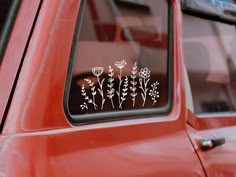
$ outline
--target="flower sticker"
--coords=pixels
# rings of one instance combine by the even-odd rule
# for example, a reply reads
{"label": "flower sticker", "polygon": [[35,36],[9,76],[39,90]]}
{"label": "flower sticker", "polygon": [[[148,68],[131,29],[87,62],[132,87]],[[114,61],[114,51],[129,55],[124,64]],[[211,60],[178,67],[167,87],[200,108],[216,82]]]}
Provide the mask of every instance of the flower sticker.
{"label": "flower sticker", "polygon": [[157,101],[156,99],[159,98],[159,91],[158,93],[157,88],[159,84],[160,83],[156,81],[155,83],[151,84],[151,88],[149,92],[150,97],[151,95],[151,100],[153,100],[153,107]]}
{"label": "flower sticker", "polygon": [[[118,75],[119,81],[119,87],[117,92],[116,92],[118,97],[119,105],[121,105],[123,101],[121,99],[121,88],[123,80],[122,79],[122,70],[126,65],[127,63],[123,60],[121,61],[117,61],[115,62],[115,66],[120,70],[120,74]],[[118,107],[123,108],[121,106]]]}
{"label": "flower sticker", "polygon": [[122,104],[124,100],[125,102],[126,98],[128,89],[128,85],[129,81],[128,82],[128,77],[126,76],[124,80],[124,88],[122,89],[123,93],[122,91],[121,101],[119,105],[119,108],[122,109]]}
{"label": "flower sticker", "polygon": [[98,83],[100,88],[98,88],[98,91],[102,98],[101,109],[102,111],[103,109],[103,108],[105,101],[103,90],[103,83],[105,79],[101,79],[103,80],[101,82],[99,76],[101,76],[104,70],[104,68],[102,67],[94,67],[93,69],[92,67],[92,72],[97,78]]}
{"label": "flower sticker", "polygon": [[92,100],[93,106],[94,104],[94,108],[96,111],[97,106],[95,102],[95,97],[96,93],[95,89],[94,82],[93,82],[89,79],[84,79],[89,85],[91,88],[90,87],[92,94],[92,98],[93,96]]}
{"label": "flower sticker", "polygon": [[130,82],[131,86],[130,87],[131,92],[130,94],[132,98],[133,106],[133,107],[135,106],[135,102],[137,94],[136,89],[137,89],[136,87],[137,83],[136,79],[137,75],[136,77],[137,73],[137,63],[135,62],[133,67],[132,68],[132,72],[131,76],[130,76],[132,80]]}
{"label": "flower sticker", "polygon": [[113,99],[115,91],[114,86],[114,77],[113,79],[114,72],[113,68],[109,65],[108,70],[109,74],[108,75],[109,77],[107,87],[108,88],[107,91],[107,95],[108,99],[110,99],[112,106],[113,110],[114,108],[114,104]]}
{"label": "flower sticker", "polygon": [[[94,102],[93,101],[87,94],[85,88],[84,83],[81,88],[81,92],[83,97],[85,98],[83,99],[89,103],[94,105],[94,107],[97,107],[96,103]],[[85,102],[81,105],[79,106],[83,109],[82,110],[86,108],[87,110],[88,108],[88,106],[86,102]]]}
{"label": "flower sticker", "polygon": [[92,73],[96,76],[98,77],[103,73],[104,69],[103,67],[96,67],[92,68]]}
{"label": "flower sticker", "polygon": [[115,62],[115,66],[120,69],[124,68],[127,63],[123,60],[121,61],[117,61]]}
{"label": "flower sticker", "polygon": [[145,68],[140,69],[139,76],[144,79],[146,79],[150,77],[150,70],[149,69],[145,67]]}
{"label": "flower sticker", "polygon": [[142,91],[141,95],[143,100],[143,102],[142,106],[144,107],[146,101],[147,91],[148,93],[148,88],[147,86],[150,79],[150,71],[149,69],[145,67],[145,68],[140,69],[139,75],[140,77],[139,81],[140,85],[139,87],[141,90]]}
{"label": "flower sticker", "polygon": [[[140,104],[143,107],[151,101],[153,107],[157,105],[157,102],[160,97],[159,90],[159,82],[157,81],[151,82],[151,72],[148,67],[144,67],[139,69],[137,62],[134,62],[132,67],[130,67],[130,72],[127,76],[126,72],[122,73],[127,64],[125,60],[121,60],[113,63],[114,67],[110,65],[108,67],[107,73],[104,72],[104,68],[100,66],[93,67],[91,70],[93,75],[97,78],[97,82],[94,81],[94,79],[85,78],[81,88],[81,94],[84,100],[82,105],[80,105],[80,109],[85,111],[91,108],[95,111],[99,111],[98,106],[101,105],[100,110],[115,109],[120,109],[134,107],[134,109],[137,105],[139,109]],[[85,88],[85,84],[90,87]],[[105,103],[111,105],[107,105],[104,107]],[[149,107],[149,105],[146,106]]]}

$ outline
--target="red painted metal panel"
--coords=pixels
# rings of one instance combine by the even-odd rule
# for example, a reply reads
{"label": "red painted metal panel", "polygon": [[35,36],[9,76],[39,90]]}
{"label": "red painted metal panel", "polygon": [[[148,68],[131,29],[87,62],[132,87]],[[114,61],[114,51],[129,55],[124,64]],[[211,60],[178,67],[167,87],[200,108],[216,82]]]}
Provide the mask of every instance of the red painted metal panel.
{"label": "red painted metal panel", "polygon": [[17,84],[16,89],[9,112],[6,122],[6,127],[2,133],[10,133],[22,131],[28,131],[32,130],[34,131],[46,129],[51,129],[63,127],[70,127],[64,115],[63,102],[63,96],[64,86],[70,53],[79,4],[79,1],[62,1],[57,0],[53,1],[44,1],[41,8],[40,12],[24,62],[20,76]]}
{"label": "red painted metal panel", "polygon": [[5,173],[8,176],[15,176],[15,175],[27,177],[38,176],[63,177],[68,176],[73,177],[82,176],[87,177],[92,176],[115,177],[154,177],[158,176],[165,177],[174,176],[199,177],[205,175],[196,156],[192,146],[187,137],[186,132],[177,130],[175,123],[164,122],[166,123],[149,123],[136,125],[124,126],[115,125],[112,127],[100,126],[96,129],[89,127],[80,127],[50,131],[13,135],[7,138],[0,140],[5,148],[1,150],[2,154],[0,158],[0,171]]}
{"label": "red painted metal panel", "polygon": [[210,115],[206,116],[198,116],[194,115],[191,111],[188,111],[188,115],[187,119],[189,124],[193,127],[198,130],[203,130],[217,128],[222,128],[230,126],[235,126],[236,124],[236,115],[232,113],[218,114],[220,115],[215,114],[214,116]]}
{"label": "red painted metal panel", "polygon": [[[208,177],[231,177],[236,175],[236,160],[235,156],[236,152],[236,140],[235,138],[236,126],[232,126],[228,127],[212,129],[198,130],[195,129],[190,126],[188,126],[188,131],[195,148],[197,153],[198,153],[206,172]],[[207,151],[202,151],[200,147],[200,142],[199,144],[200,139],[211,140],[211,139],[215,139],[218,138],[225,138],[225,144],[215,147]]]}
{"label": "red painted metal panel", "polygon": [[35,17],[40,1],[41,0],[24,0],[21,5],[9,40],[7,46],[0,69],[0,83],[1,87],[0,98],[0,121],[1,123],[2,119],[10,94],[16,75],[20,62],[22,58],[23,54],[29,35],[32,25],[34,21]]}

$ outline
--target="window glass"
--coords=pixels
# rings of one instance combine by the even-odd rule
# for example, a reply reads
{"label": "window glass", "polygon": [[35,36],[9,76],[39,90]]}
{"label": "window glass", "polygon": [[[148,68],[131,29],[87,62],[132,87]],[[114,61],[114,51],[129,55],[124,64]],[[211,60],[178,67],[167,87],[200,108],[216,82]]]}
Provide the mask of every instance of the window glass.
{"label": "window glass", "polygon": [[235,112],[236,108],[236,29],[234,25],[231,25],[190,16],[184,14],[183,21],[183,42],[184,58],[192,93],[193,109],[194,113],[198,114],[205,113]]}
{"label": "window glass", "polygon": [[167,1],[145,0],[141,1],[109,0],[87,0],[85,8],[80,32],[75,50],[74,63],[72,74],[72,78],[69,96],[69,112],[73,115],[84,115],[94,113],[104,113],[116,111],[122,112],[127,110],[144,109],[150,108],[153,109],[164,107],[167,103],[168,96],[167,79],[168,19],[168,5]]}
{"label": "window glass", "polygon": [[0,3],[0,33],[2,30],[2,28],[5,22],[7,15],[8,12],[11,4],[11,0],[1,0]]}

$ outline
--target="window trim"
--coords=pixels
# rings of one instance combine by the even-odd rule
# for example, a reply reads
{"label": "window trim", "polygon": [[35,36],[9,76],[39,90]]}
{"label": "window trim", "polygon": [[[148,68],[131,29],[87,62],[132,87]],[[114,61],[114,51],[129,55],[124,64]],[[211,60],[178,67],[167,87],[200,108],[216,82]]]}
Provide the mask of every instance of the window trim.
{"label": "window trim", "polygon": [[[215,0],[214,4],[212,1],[206,2],[203,0],[200,2],[205,4],[201,4],[193,5],[195,4],[197,0],[182,0],[181,3],[181,7],[183,12],[190,15],[210,20],[217,21],[229,24],[235,24],[236,22],[236,18],[232,18],[231,14],[235,14],[236,10],[236,6],[235,3],[231,2],[226,2],[219,0]],[[225,6],[227,5],[231,7],[232,8],[226,8]]]}
{"label": "window trim", "polygon": [[18,12],[19,11],[22,0],[13,0],[10,5],[9,10],[7,14],[5,22],[1,31],[0,32],[0,63],[1,65],[2,61],[7,45],[8,41],[10,37],[10,35],[12,31],[15,20],[17,16]]}
{"label": "window trim", "polygon": [[79,8],[77,20],[74,34],[72,44],[68,67],[66,79],[64,93],[63,105],[65,114],[71,124],[76,125],[90,124],[93,123],[108,122],[120,120],[134,119],[141,118],[153,117],[155,115],[167,115],[170,111],[172,107],[173,99],[173,81],[174,83],[173,74],[173,46],[174,44],[173,39],[174,29],[173,31],[174,26],[173,19],[174,21],[173,8],[173,2],[169,0],[168,3],[168,35],[167,64],[168,92],[167,90],[168,97],[167,104],[163,107],[154,109],[154,108],[130,110],[116,111],[100,113],[89,114],[83,115],[74,115],[70,114],[69,109],[69,96],[72,77],[72,73],[74,62],[76,48],[77,44],[77,40],[79,35],[82,24],[84,11],[85,10],[86,0],[81,0],[80,8]]}

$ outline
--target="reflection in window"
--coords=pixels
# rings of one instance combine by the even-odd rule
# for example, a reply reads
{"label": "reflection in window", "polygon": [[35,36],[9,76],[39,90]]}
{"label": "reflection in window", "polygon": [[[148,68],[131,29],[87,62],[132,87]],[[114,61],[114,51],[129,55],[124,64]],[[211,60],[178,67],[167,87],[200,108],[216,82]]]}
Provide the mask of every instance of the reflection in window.
{"label": "reflection in window", "polygon": [[183,39],[184,59],[190,83],[192,95],[192,99],[193,103],[192,111],[197,114],[204,113],[229,112],[236,111],[236,33],[235,26],[213,21],[202,19],[195,17],[184,15],[183,22]]}
{"label": "reflection in window", "polygon": [[167,1],[148,0],[141,4],[135,4],[135,0],[132,4],[109,0],[87,0],[80,33],[77,45],[72,75],[72,80],[69,98],[69,110],[71,114],[82,114],[106,112],[128,110],[150,108],[158,108],[167,105],[167,59],[168,37],[168,5]]}

